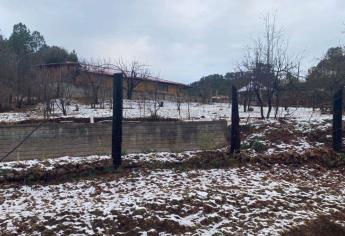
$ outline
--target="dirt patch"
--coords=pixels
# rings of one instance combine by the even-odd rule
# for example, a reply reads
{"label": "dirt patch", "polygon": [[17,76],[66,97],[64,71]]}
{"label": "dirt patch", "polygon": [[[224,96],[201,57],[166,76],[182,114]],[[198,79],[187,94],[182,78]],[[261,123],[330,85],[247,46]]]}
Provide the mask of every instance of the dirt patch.
{"label": "dirt patch", "polygon": [[271,166],[277,164],[287,165],[298,166],[309,164],[314,164],[319,165],[325,168],[345,168],[345,155],[337,153],[329,149],[323,148],[315,148],[307,150],[302,154],[298,152],[293,150],[289,150],[285,152],[281,153],[268,155],[262,154],[258,154],[254,156],[250,153],[246,152],[243,152],[234,157],[239,159],[241,163],[246,163],[257,164],[265,166]]}
{"label": "dirt patch", "polygon": [[165,234],[184,235],[279,235],[288,229],[293,229],[320,215],[330,215],[336,212],[342,212],[345,206],[344,197],[344,180],[342,172],[337,170],[332,171],[316,169],[308,166],[299,168],[281,166],[277,165],[268,170],[255,167],[181,171],[172,169],[143,171],[138,169],[120,177],[114,174],[87,179],[73,180],[66,182],[50,184],[21,185],[15,184],[0,186],[0,209],[3,213],[0,217],[0,229],[3,234],[14,235],[25,233],[35,235],[43,232],[48,235],[56,233],[64,234],[111,235],[115,234],[130,235],[146,234],[151,235]]}
{"label": "dirt patch", "polygon": [[124,159],[122,167],[116,171],[112,167],[112,160],[109,158],[105,159],[100,158],[90,162],[85,161],[75,162],[69,162],[50,164],[50,161],[43,161],[28,167],[26,167],[19,163],[9,168],[0,169],[0,183],[19,182],[26,184],[33,182],[55,182],[68,181],[71,179],[85,178],[99,176],[104,176],[115,173],[119,176],[125,175],[134,170],[148,171],[162,169],[173,169],[182,171],[195,170],[222,169],[252,165],[258,166],[260,168],[271,168],[277,164],[286,166],[299,167],[307,165],[317,168],[332,169],[345,169],[345,156],[334,152],[328,149],[311,149],[302,154],[292,151],[284,153],[268,155],[260,154],[254,156],[249,152],[244,152],[232,156],[225,150],[199,152],[191,154],[176,154],[172,153],[162,159],[156,157],[161,154],[148,154],[146,159],[140,159],[140,154]]}
{"label": "dirt patch", "polygon": [[[345,227],[330,220],[331,217],[327,216],[322,216],[317,219],[312,221],[310,221],[303,225],[295,228],[289,231],[282,234],[282,236],[331,236],[329,235],[336,236],[341,236],[345,235]],[[344,217],[341,222],[345,221]]]}

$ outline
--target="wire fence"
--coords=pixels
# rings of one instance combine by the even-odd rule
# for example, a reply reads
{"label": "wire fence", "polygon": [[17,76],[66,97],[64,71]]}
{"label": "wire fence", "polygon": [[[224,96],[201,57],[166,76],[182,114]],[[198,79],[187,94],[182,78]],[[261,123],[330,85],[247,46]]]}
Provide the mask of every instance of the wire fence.
{"label": "wire fence", "polygon": [[[45,122],[38,125],[22,124],[0,126],[0,151],[1,161],[6,160],[41,159],[65,156],[81,156],[99,154],[105,154],[109,155],[111,152],[111,137],[112,131],[111,122],[89,123],[51,123]],[[226,145],[226,139],[227,125],[225,121],[184,122],[170,121],[124,121],[123,126],[123,153],[159,151],[179,152],[181,151],[202,149],[211,145],[212,147],[221,147]]]}

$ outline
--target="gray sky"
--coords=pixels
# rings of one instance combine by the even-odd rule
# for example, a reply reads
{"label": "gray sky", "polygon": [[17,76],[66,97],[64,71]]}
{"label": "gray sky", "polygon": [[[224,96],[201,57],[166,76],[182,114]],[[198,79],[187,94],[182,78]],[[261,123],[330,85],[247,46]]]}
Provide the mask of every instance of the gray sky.
{"label": "gray sky", "polygon": [[310,66],[316,64],[318,58],[322,56],[329,47],[342,45],[345,41],[345,35],[341,33],[345,28],[345,0],[206,0],[72,0],[0,0],[0,32],[8,38],[14,24],[21,22],[25,23],[32,31],[37,30],[43,34],[48,44],[62,46],[69,50],[75,49],[80,58],[106,59],[121,58],[126,60],[137,59],[149,65],[153,73],[167,79],[187,83],[194,81],[205,75],[216,73],[222,74],[234,70],[242,59],[245,47],[251,43],[253,39],[263,34],[263,17],[268,13],[276,13],[278,24],[284,28],[284,33],[289,42],[291,53],[304,53],[303,66],[304,72]]}

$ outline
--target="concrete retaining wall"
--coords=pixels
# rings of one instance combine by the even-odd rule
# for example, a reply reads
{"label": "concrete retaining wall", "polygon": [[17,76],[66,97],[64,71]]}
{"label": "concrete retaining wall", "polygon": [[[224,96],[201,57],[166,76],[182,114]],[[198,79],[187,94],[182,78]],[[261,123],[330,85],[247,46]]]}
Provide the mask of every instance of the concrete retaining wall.
{"label": "concrete retaining wall", "polygon": [[[193,122],[173,121],[125,121],[123,125],[123,151],[129,153],[156,151],[170,151],[175,152],[226,146],[226,138],[227,128],[226,121]],[[107,122],[93,124],[85,123],[48,123],[39,128],[20,148],[9,156],[6,160],[41,159],[59,157],[67,155],[72,156],[81,156],[97,154],[110,154],[111,150],[111,123]],[[36,125],[20,124],[13,125],[0,125],[0,158],[14,147],[29,133],[36,127]]]}

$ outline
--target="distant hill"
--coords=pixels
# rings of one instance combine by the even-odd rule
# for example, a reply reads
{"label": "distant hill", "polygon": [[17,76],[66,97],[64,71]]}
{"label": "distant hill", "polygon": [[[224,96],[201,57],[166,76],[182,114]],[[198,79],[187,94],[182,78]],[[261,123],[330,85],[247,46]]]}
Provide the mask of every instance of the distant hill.
{"label": "distant hill", "polygon": [[198,97],[203,102],[209,102],[213,96],[231,96],[231,86],[234,85],[238,88],[240,88],[247,84],[249,80],[246,75],[242,72],[229,72],[224,75],[218,74],[214,74],[202,77],[199,81],[194,82],[190,84],[191,88],[189,93],[194,97]]}

